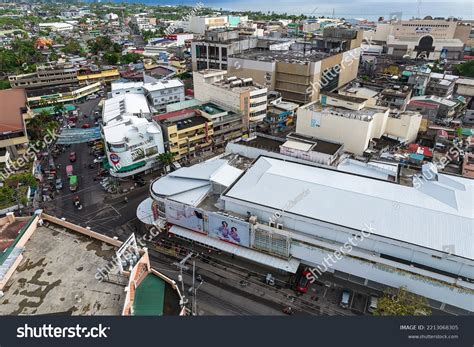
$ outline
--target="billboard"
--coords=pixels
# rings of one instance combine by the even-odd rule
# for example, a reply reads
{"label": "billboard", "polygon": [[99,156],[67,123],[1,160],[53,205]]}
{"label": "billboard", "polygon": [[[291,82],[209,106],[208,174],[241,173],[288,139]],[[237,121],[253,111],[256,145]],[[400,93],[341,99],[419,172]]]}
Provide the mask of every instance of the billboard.
{"label": "billboard", "polygon": [[203,211],[183,204],[167,201],[165,211],[166,209],[166,218],[169,223],[176,225],[195,231],[202,233],[206,233],[204,229],[204,215]]}
{"label": "billboard", "polygon": [[210,213],[208,216],[209,233],[208,233],[210,237],[218,238],[218,239],[246,247],[250,247],[250,240],[249,223],[245,221],[215,213]]}

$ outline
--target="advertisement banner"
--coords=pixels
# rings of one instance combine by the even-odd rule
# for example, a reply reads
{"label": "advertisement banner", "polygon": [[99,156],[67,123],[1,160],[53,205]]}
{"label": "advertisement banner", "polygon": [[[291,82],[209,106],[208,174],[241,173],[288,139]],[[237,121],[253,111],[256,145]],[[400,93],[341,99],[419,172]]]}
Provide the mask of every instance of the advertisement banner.
{"label": "advertisement banner", "polygon": [[169,223],[183,227],[195,231],[202,233],[206,233],[204,229],[204,215],[202,211],[193,207],[184,205],[184,204],[167,201],[166,204],[166,218]]}
{"label": "advertisement banner", "polygon": [[250,240],[249,223],[245,221],[238,219],[233,218],[215,213],[211,213],[208,215],[209,225],[209,236],[220,239],[220,240],[229,242],[243,246],[250,247]]}

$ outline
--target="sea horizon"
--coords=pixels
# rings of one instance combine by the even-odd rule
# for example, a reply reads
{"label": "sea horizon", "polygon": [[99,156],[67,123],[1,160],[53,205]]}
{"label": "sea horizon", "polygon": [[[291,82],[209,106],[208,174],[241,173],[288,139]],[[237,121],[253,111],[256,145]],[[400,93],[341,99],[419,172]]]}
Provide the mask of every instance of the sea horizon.
{"label": "sea horizon", "polygon": [[[391,2],[365,0],[365,1],[334,0],[331,3],[305,0],[299,0],[293,1],[289,0],[259,1],[257,5],[254,1],[245,0],[241,1],[229,0],[198,0],[194,1],[184,0],[112,0],[112,2],[119,3],[142,3],[148,5],[159,5],[163,6],[170,5],[183,5],[192,6],[198,3],[203,3],[205,7],[210,7],[217,10],[236,11],[243,11],[247,10],[267,12],[286,13],[290,15],[299,15],[299,14],[330,17],[334,15],[339,18],[346,18],[376,20],[380,17],[389,18],[390,14],[402,12],[402,19],[410,19],[418,16],[418,5],[416,0]],[[473,20],[473,2],[460,0],[450,1],[433,1],[421,2],[419,9],[420,18],[427,16],[438,17],[454,17],[469,20]]]}

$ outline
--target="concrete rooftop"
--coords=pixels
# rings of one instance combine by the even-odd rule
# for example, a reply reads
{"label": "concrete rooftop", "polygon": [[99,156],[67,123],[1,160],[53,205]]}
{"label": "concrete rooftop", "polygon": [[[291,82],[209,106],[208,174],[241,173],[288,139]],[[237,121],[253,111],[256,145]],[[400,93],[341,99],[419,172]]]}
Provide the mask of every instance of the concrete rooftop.
{"label": "concrete rooftop", "polygon": [[92,239],[61,227],[51,225],[47,227],[39,226],[26,245],[23,254],[24,258],[4,289],[4,295],[0,300],[0,315],[39,315],[52,314],[75,315],[121,315],[125,295],[123,286],[105,282],[99,282],[95,277],[98,267],[104,268],[114,254],[114,247],[98,240]]}

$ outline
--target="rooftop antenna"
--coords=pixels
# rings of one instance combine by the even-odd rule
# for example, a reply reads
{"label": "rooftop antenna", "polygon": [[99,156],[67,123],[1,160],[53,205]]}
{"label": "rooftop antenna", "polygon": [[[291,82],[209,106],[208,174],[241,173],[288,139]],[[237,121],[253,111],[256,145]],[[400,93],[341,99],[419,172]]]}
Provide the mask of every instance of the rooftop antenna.
{"label": "rooftop antenna", "polygon": [[417,0],[417,18],[420,19],[421,19],[420,12],[421,4],[421,0]]}
{"label": "rooftop antenna", "polygon": [[335,19],[335,10],[333,7],[332,14],[332,18]]}

